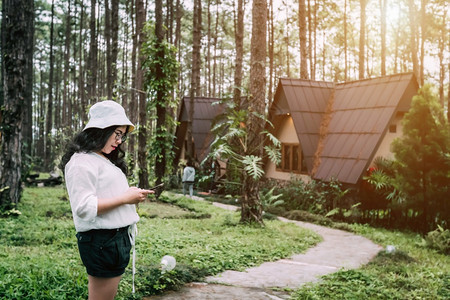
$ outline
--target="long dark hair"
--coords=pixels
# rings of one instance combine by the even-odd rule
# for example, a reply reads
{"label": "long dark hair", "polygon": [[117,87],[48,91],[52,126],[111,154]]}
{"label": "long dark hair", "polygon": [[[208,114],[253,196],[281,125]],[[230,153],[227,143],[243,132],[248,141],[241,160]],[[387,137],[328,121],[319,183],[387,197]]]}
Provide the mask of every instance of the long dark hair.
{"label": "long dark hair", "polygon": [[[64,171],[66,165],[72,157],[74,153],[78,153],[82,152],[84,153],[101,151],[111,136],[119,126],[112,126],[103,129],[97,128],[89,128],[77,134],[73,139],[67,146],[66,151],[61,160],[60,168]],[[110,153],[109,154],[103,153],[112,163],[122,170],[122,171],[127,176],[127,168],[126,164],[124,160],[125,152],[121,148],[122,143],[117,148]],[[128,126],[127,131],[128,133]]]}

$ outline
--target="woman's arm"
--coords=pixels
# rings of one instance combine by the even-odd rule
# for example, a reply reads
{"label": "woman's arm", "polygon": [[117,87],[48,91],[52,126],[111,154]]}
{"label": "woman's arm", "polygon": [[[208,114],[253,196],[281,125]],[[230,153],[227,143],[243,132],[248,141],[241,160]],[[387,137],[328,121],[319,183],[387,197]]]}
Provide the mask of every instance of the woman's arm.
{"label": "woman's arm", "polygon": [[129,204],[137,204],[144,201],[147,197],[148,194],[152,194],[155,192],[152,190],[141,189],[136,187],[130,187],[126,192],[113,198],[106,198],[98,199],[97,211],[97,215],[100,215],[122,205]]}

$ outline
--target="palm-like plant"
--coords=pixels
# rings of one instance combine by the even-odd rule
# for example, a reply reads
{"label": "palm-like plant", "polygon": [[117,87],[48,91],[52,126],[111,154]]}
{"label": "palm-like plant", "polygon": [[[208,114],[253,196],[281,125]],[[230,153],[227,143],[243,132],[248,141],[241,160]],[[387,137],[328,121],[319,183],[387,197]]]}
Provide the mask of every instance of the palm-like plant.
{"label": "palm-like plant", "polygon": [[[264,145],[256,145],[264,148],[265,157],[261,157],[250,154],[247,126],[249,112],[245,110],[235,110],[235,104],[231,101],[226,103],[227,107],[224,114],[219,115],[215,120],[212,127],[212,131],[215,135],[215,139],[211,145],[211,150],[208,157],[227,159],[229,163],[243,170],[255,180],[260,179],[264,175],[263,164],[264,159],[267,158],[276,163],[280,162],[281,156],[280,152],[281,142],[272,134],[266,130],[260,133],[266,137],[263,141]],[[265,116],[253,113],[257,117],[262,119],[268,126],[273,126]]]}
{"label": "palm-like plant", "polygon": [[392,206],[397,206],[401,204],[405,201],[405,196],[401,189],[398,182],[395,177],[396,169],[396,162],[382,157],[376,157],[374,162],[376,169],[371,172],[369,176],[365,176],[364,179],[369,183],[388,200],[389,200]]}
{"label": "palm-like plant", "polygon": [[[224,103],[226,108],[224,113],[218,116],[213,123],[212,131],[215,135],[215,139],[211,145],[211,150],[207,158],[227,160],[227,170],[231,169],[236,170],[238,174],[237,178],[231,178],[235,183],[239,184],[245,189],[246,182],[245,178],[249,177],[254,181],[258,181],[263,177],[264,173],[263,165],[265,160],[269,159],[276,164],[280,161],[281,157],[280,151],[281,145],[280,141],[266,129],[259,133],[264,136],[261,144],[253,145],[249,140],[248,123],[250,114],[264,122],[267,128],[273,126],[265,116],[242,109],[237,109],[233,101],[224,100]],[[254,147],[258,147],[264,149],[262,157],[255,155]],[[261,206],[259,199],[257,199],[258,205]]]}

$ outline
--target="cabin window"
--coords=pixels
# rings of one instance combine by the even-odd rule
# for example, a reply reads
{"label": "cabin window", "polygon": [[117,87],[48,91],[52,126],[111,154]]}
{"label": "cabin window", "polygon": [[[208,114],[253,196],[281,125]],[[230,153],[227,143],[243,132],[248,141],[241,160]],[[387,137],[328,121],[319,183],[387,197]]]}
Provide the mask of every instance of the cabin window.
{"label": "cabin window", "polygon": [[306,171],[306,167],[302,166],[303,157],[300,145],[298,144],[282,144],[281,151],[281,162],[277,166],[277,171],[288,172],[299,173],[302,171]]}
{"label": "cabin window", "polygon": [[397,127],[394,123],[394,125],[390,125],[389,128],[389,132],[392,133],[396,133],[397,131]]}

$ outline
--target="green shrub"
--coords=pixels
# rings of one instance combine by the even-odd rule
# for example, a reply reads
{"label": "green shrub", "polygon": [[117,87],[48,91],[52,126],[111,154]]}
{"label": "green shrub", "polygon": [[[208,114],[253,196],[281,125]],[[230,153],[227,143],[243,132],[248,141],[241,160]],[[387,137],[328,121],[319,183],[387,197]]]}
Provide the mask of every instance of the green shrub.
{"label": "green shrub", "polygon": [[427,244],[430,248],[435,249],[444,254],[449,255],[450,255],[450,232],[449,228],[444,230],[440,225],[437,230],[432,231],[427,234],[426,239]]}
{"label": "green shrub", "polygon": [[273,193],[273,196],[281,195],[278,200],[283,201],[281,207],[283,207],[285,211],[300,210],[307,211],[311,213],[320,214],[324,215],[334,208],[338,207],[345,208],[350,208],[351,204],[347,204],[345,201],[348,190],[344,189],[341,183],[335,180],[329,182],[325,182],[313,180],[308,183],[305,182],[301,179],[293,177],[290,181],[281,183],[274,181],[269,181],[264,184],[263,192],[268,193],[276,185],[276,192]]}
{"label": "green shrub", "polygon": [[333,228],[348,231],[353,231],[350,225],[346,223],[340,222],[336,222],[329,218],[325,217],[321,215],[313,214],[306,211],[296,210],[287,212],[282,215],[289,219],[294,220],[308,222]]}
{"label": "green shrub", "polygon": [[266,192],[259,191],[261,192],[259,193],[261,204],[263,208],[263,209],[266,213],[268,212],[274,214],[274,211],[281,207],[284,203],[284,200],[279,199],[284,195],[280,194],[275,194],[274,196],[274,191],[275,187],[272,187],[271,189]]}
{"label": "green shrub", "polygon": [[390,253],[386,251],[380,251],[375,258],[370,264],[373,264],[381,267],[385,267],[389,268],[393,266],[398,265],[406,264],[416,262],[416,260],[407,253],[405,251],[399,250],[397,250],[397,249]]}
{"label": "green shrub", "polygon": [[146,266],[138,266],[136,276],[139,276],[139,281],[135,281],[137,293],[135,297],[139,298],[151,295],[157,295],[169,290],[178,290],[187,282],[191,282],[198,281],[205,277],[207,274],[206,270],[197,269],[187,265],[182,264],[178,264],[173,270],[163,273],[161,271],[160,267],[156,265]]}
{"label": "green shrub", "polygon": [[325,208],[326,204],[326,200],[323,194],[318,191],[318,183],[314,181],[308,184],[301,180],[292,178],[291,181],[277,190],[279,193],[283,194],[284,206],[287,211],[292,210],[303,210],[315,213],[326,213]]}
{"label": "green shrub", "polygon": [[266,212],[264,211],[262,216],[264,220],[274,220],[278,218],[278,216],[277,215],[270,212]]}
{"label": "green shrub", "polygon": [[289,219],[301,221],[310,222],[315,224],[327,226],[331,226],[334,222],[332,220],[326,217],[301,210],[293,210],[285,213],[284,216],[285,217]]}

